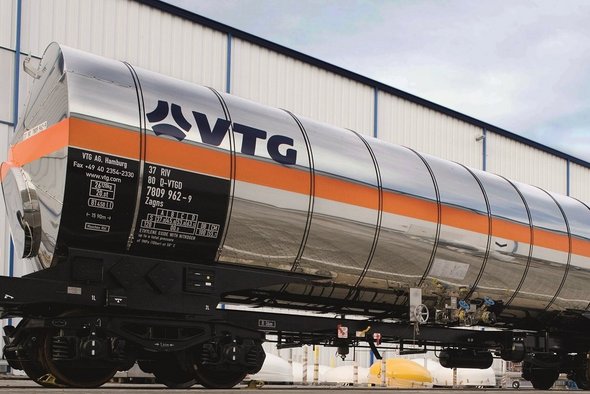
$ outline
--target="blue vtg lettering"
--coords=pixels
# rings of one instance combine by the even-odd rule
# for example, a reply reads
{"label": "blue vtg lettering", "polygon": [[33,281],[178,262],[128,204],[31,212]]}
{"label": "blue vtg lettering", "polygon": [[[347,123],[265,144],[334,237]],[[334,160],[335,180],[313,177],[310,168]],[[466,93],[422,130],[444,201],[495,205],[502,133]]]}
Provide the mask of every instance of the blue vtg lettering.
{"label": "blue vtg lettering", "polygon": [[[258,140],[266,140],[266,146],[269,156],[278,163],[289,165],[295,165],[297,157],[297,151],[293,148],[294,142],[292,138],[282,135],[273,135],[269,137],[267,131],[238,123],[231,123],[228,119],[216,118],[213,128],[206,114],[196,111],[192,112],[202,142],[209,145],[216,146],[220,145],[228,133],[230,126],[233,126],[233,132],[243,135],[240,149],[241,153],[254,156],[256,152],[256,145]],[[158,123],[151,126],[155,134],[169,136],[180,141],[184,140],[193,125],[185,118],[179,105],[173,103],[169,105],[167,101],[159,100],[155,109],[146,115],[150,123]],[[176,125],[161,122],[167,117],[170,112]]]}

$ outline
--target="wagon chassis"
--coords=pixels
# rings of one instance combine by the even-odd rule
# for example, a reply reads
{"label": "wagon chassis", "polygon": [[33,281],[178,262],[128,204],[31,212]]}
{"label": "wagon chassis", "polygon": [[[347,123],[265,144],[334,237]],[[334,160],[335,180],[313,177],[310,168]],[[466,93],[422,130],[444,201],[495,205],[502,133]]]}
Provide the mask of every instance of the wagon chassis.
{"label": "wagon chassis", "polygon": [[[244,304],[271,305],[268,296],[282,293],[259,290],[294,284],[330,286],[329,278],[299,273],[219,264],[192,264],[70,248],[68,255],[53,267],[18,278],[0,277],[0,305],[3,317],[23,317],[18,327],[5,326],[5,356],[13,368],[24,369],[34,380],[45,386],[67,386],[90,387],[102,384],[117,370],[129,368],[136,362],[146,371],[154,373],[159,381],[170,387],[187,387],[197,382],[213,388],[232,385],[246,374],[256,372],[262,365],[264,354],[261,347],[262,341],[274,341],[281,348],[315,345],[335,346],[342,357],[347,355],[350,347],[369,347],[377,358],[381,358],[380,350],[395,347],[402,353],[414,353],[437,349],[446,357],[443,363],[450,367],[485,367],[493,353],[507,360],[525,361],[524,375],[540,387],[545,376],[563,371],[585,376],[577,379],[584,384],[587,368],[585,353],[590,347],[575,334],[588,326],[586,316],[571,312],[562,326],[551,331],[521,331],[509,328],[477,330],[409,322],[407,308],[393,307],[386,318],[354,317],[340,309],[330,317],[307,312],[300,316],[296,310],[285,313],[268,312],[255,308],[240,310],[219,307],[224,301],[242,299]],[[363,309],[361,302],[349,302],[349,311]]]}

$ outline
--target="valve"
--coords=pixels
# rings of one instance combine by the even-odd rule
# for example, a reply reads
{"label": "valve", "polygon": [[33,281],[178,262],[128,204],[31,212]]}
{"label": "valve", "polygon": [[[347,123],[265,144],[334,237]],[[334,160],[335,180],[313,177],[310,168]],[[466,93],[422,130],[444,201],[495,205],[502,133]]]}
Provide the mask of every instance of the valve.
{"label": "valve", "polygon": [[422,304],[420,304],[415,307],[413,312],[415,320],[418,324],[424,324],[428,321],[429,317],[429,310],[426,305]]}

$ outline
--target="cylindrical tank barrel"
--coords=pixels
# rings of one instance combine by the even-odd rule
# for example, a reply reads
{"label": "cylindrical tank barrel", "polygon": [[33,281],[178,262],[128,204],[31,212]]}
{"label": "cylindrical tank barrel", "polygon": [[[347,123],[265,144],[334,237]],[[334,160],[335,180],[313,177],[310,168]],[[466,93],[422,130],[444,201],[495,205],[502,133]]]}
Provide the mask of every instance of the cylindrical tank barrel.
{"label": "cylindrical tank barrel", "polygon": [[333,300],[352,300],[382,308],[407,303],[407,289],[420,286],[427,297],[488,298],[515,310],[588,309],[590,292],[585,284],[590,277],[590,209],[580,201],[365,136],[357,132],[334,127],[207,88],[54,44],[47,47],[8,161],[2,164],[2,186],[17,252],[34,270],[56,265],[71,247],[189,262],[237,264],[322,275],[334,282],[332,287],[284,286],[277,293]]}

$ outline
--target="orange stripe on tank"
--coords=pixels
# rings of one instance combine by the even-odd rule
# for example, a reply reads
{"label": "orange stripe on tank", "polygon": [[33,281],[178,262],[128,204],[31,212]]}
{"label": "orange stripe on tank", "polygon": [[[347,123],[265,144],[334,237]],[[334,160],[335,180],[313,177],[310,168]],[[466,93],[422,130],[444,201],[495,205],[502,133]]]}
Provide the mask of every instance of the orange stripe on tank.
{"label": "orange stripe on tank", "polygon": [[[139,133],[75,118],[65,119],[43,131],[11,147],[9,154],[10,165],[22,166],[66,147],[72,146],[129,158],[138,158],[140,148]],[[150,135],[147,137],[146,160],[163,165],[228,179],[230,175],[230,156],[227,152],[187,143],[182,143]],[[236,180],[300,194],[308,194],[310,190],[310,180],[308,171],[238,155],[236,159]],[[316,197],[372,209],[378,209],[378,188],[316,173]],[[436,223],[438,206],[435,202],[387,191],[383,192],[383,211],[389,213]],[[441,224],[487,235],[488,231],[488,216],[452,206],[441,205]],[[530,226],[492,217],[492,236],[530,244]],[[568,236],[543,229],[534,228],[534,245],[564,252],[569,250]],[[590,241],[572,237],[572,253],[590,257]],[[10,166],[5,165],[1,168],[3,177]]]}
{"label": "orange stripe on tank", "polygon": [[389,213],[410,217],[417,219],[433,222],[438,222],[438,208],[436,202],[425,200],[419,198],[398,194],[394,192],[384,191],[383,198],[383,211]]}
{"label": "orange stripe on tank", "polygon": [[238,156],[236,159],[236,179],[240,181],[283,190],[303,194],[309,195],[311,188],[309,171],[303,170],[297,168],[271,163],[264,161]]}
{"label": "orange stripe on tank", "polygon": [[11,147],[8,156],[9,161],[12,161],[15,165],[22,166],[36,160],[41,157],[48,155],[65,147],[68,145],[68,136],[70,127],[70,123],[69,119],[64,119],[58,123],[20,142]]}
{"label": "orange stripe on tank", "polygon": [[579,255],[588,256],[590,257],[590,243],[589,241],[580,239],[575,237],[572,237],[572,253],[575,254]]}
{"label": "orange stripe on tank", "polygon": [[567,252],[569,251],[569,240],[567,234],[559,234],[538,228],[534,228],[534,245],[540,246],[560,251]]}
{"label": "orange stripe on tank", "polygon": [[96,123],[76,118],[70,118],[70,128],[69,145],[77,147],[133,159],[138,159],[140,151],[140,136],[138,131],[125,130],[111,126]]}
{"label": "orange stripe on tank", "polygon": [[514,240],[519,242],[528,244],[531,242],[530,227],[526,225],[513,222],[503,219],[492,217],[492,234],[497,237],[507,239]]}
{"label": "orange stripe on tank", "polygon": [[481,233],[488,234],[489,230],[489,224],[487,215],[477,213],[446,205],[441,205],[441,223],[453,227],[464,229],[470,231]]}
{"label": "orange stripe on tank", "polygon": [[206,148],[188,143],[182,143],[154,136],[147,136],[146,161],[157,163],[163,165],[196,172],[222,178],[229,179],[230,175],[230,157],[229,153]]}
{"label": "orange stripe on tank", "polygon": [[327,199],[361,207],[373,209],[378,209],[378,192],[377,188],[363,185],[340,179],[333,178],[323,175],[316,175],[315,180],[315,196],[321,198]]}

